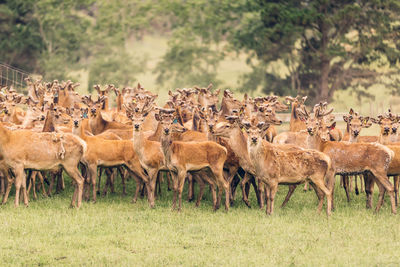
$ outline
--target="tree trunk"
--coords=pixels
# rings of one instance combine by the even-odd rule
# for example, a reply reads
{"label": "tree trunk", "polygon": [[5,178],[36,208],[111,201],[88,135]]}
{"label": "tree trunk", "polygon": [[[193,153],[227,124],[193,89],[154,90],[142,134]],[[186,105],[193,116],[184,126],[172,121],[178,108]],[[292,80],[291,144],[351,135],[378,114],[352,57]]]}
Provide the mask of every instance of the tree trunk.
{"label": "tree trunk", "polygon": [[330,89],[329,87],[328,80],[330,69],[330,64],[329,60],[325,59],[323,59],[321,63],[321,68],[320,79],[318,84],[319,88],[317,88],[318,91],[316,101],[318,102],[323,101],[329,101],[329,93]]}

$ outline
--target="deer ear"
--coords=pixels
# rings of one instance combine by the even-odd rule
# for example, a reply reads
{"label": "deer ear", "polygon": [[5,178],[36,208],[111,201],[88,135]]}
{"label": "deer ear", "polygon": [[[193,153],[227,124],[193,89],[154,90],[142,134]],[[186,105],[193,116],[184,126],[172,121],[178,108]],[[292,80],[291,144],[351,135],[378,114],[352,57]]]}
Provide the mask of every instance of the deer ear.
{"label": "deer ear", "polygon": [[351,115],[355,114],[354,113],[354,111],[351,107],[349,113]]}
{"label": "deer ear", "polygon": [[368,117],[366,117],[362,119],[362,127],[365,128],[370,128],[368,127],[372,126],[372,122],[368,121],[371,119]]}
{"label": "deer ear", "polygon": [[343,118],[343,120],[347,123],[348,123],[348,119],[349,119],[348,115],[344,115]]}

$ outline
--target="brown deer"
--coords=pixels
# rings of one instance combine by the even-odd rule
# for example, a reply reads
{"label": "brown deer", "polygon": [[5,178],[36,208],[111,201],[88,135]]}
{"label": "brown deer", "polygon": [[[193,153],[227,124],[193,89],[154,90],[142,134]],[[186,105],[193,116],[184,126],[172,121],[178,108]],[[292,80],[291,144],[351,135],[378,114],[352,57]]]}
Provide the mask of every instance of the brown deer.
{"label": "brown deer", "polygon": [[[115,167],[123,165],[128,169],[136,180],[137,184],[137,188],[141,187],[142,181],[147,182],[148,179],[140,165],[138,157],[133,148],[133,143],[129,140],[106,140],[99,137],[86,135],[82,126],[82,121],[83,117],[79,110],[74,111],[73,123],[74,123],[73,133],[77,135],[85,141],[87,145],[87,149],[83,156],[83,161],[87,164],[89,179],[92,184],[93,194],[93,202],[96,202],[97,167],[101,166],[104,167]],[[135,199],[137,198],[138,188],[135,194]]]}
{"label": "brown deer", "polygon": [[213,206],[215,211],[219,207],[223,189],[225,192],[225,209],[229,211],[229,201],[230,199],[229,186],[223,175],[223,166],[227,156],[227,150],[222,146],[214,142],[207,141],[203,142],[191,142],[171,141],[172,124],[174,119],[174,114],[164,114],[160,119],[162,126],[161,145],[165,160],[166,167],[172,172],[174,193],[173,205],[173,209],[175,209],[177,196],[179,197],[179,203],[178,210],[181,210],[182,194],[185,178],[188,172],[197,171],[207,169],[209,175],[211,188],[214,184],[218,186],[218,198],[215,202],[214,190],[212,188],[213,194]]}
{"label": "brown deer", "polygon": [[288,96],[285,98],[290,104],[291,102],[291,113],[290,126],[289,131],[293,132],[297,132],[306,129],[306,125],[304,121],[299,117],[298,110],[302,110],[304,106],[304,104],[307,98],[307,96],[304,97],[300,99],[299,95],[295,98]]}
{"label": "brown deer", "polygon": [[[329,132],[329,125],[325,124],[321,117],[324,116],[324,111],[314,118],[307,118],[307,127],[312,129],[308,131],[309,135],[309,143],[310,147],[318,150],[328,155],[331,159],[335,174],[346,175],[362,174],[367,171],[372,173],[374,181],[383,188],[386,189],[391,199],[392,213],[396,213],[394,194],[394,190],[392,185],[389,181],[387,175],[389,166],[394,156],[393,151],[383,145],[375,143],[355,143],[330,141]],[[376,212],[378,212],[383,202],[379,201],[376,208]]]}
{"label": "brown deer", "polygon": [[289,149],[281,145],[275,145],[263,140],[263,136],[270,124],[261,122],[256,125],[248,123],[243,123],[248,135],[247,145],[250,158],[254,166],[257,177],[267,185],[267,193],[268,201],[266,207],[266,213],[270,215],[273,214],[275,197],[279,184],[298,184],[307,180],[311,181],[319,199],[318,211],[320,212],[322,208],[324,196],[327,196],[327,215],[329,216],[331,212],[332,198],[332,187],[325,186],[325,176],[331,185],[334,179],[334,175],[329,157],[322,153],[317,151],[293,146]]}

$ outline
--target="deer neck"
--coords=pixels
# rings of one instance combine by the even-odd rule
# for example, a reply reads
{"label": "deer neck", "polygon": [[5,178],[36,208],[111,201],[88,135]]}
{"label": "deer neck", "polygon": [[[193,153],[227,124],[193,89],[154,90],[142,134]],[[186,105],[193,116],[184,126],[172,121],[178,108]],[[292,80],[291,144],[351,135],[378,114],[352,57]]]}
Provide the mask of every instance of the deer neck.
{"label": "deer neck", "polygon": [[163,134],[161,137],[161,145],[162,151],[164,155],[166,166],[169,166],[171,163],[171,159],[172,151],[171,146],[172,142],[171,135],[167,135]]}
{"label": "deer neck", "polygon": [[146,142],[144,135],[142,131],[139,131],[133,130],[133,146],[136,153],[138,154],[139,158],[143,158],[141,157],[145,156],[144,149],[145,145],[144,147],[145,140]]}
{"label": "deer neck", "polygon": [[292,120],[296,120],[298,119],[297,116],[296,112],[297,106],[297,104],[292,103],[291,118]]}
{"label": "deer neck", "polygon": [[4,127],[3,123],[0,122],[0,145],[2,145],[8,143],[8,142],[10,138],[11,131]]}
{"label": "deer neck", "polygon": [[247,149],[251,162],[254,167],[255,172],[259,173],[264,167],[265,164],[266,152],[265,146],[271,146],[268,142],[260,139],[257,143],[256,145],[252,144],[250,140],[248,140],[247,145]]}
{"label": "deer neck", "polygon": [[353,143],[357,143],[358,141],[358,136],[356,137],[352,135],[350,135],[349,142]]}
{"label": "deer neck", "polygon": [[101,115],[101,111],[99,108],[96,112],[96,116],[94,119],[90,119],[90,120],[89,124],[93,134],[100,134],[104,130],[106,122],[105,121],[102,117]]}
{"label": "deer neck", "polygon": [[54,113],[49,110],[48,110],[46,115],[46,119],[43,127],[42,132],[53,132],[55,131],[54,118]]}
{"label": "deer neck", "polygon": [[120,94],[118,94],[116,100],[117,106],[117,110],[118,112],[122,111],[123,101],[122,95]]}
{"label": "deer neck", "polygon": [[312,136],[308,134],[307,137],[307,148],[312,149],[318,150],[321,151],[321,146],[323,142],[320,137],[316,134],[312,135]]}
{"label": "deer neck", "polygon": [[236,128],[231,132],[229,140],[229,144],[231,148],[235,154],[239,159],[240,166],[248,172],[253,173],[254,173],[254,167],[252,163],[248,152],[247,143],[247,139],[244,135],[240,128]]}
{"label": "deer neck", "polygon": [[390,143],[391,142],[391,138],[389,134],[387,135],[385,135],[381,133],[381,135],[379,137],[379,143],[380,143],[385,145]]}
{"label": "deer neck", "polygon": [[87,141],[87,134],[86,136],[85,132],[82,121],[81,121],[78,126],[78,127],[73,126],[72,129],[72,133],[78,136],[85,141]]}

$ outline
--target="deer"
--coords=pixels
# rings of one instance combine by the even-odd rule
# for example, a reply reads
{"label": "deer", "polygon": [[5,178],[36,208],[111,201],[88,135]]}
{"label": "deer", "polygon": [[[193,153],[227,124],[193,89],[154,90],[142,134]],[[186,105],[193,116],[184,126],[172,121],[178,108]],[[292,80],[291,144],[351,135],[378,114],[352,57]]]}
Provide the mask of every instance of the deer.
{"label": "deer", "polygon": [[[330,125],[327,125],[322,118],[327,114],[327,110],[318,110],[313,119],[304,112],[302,115],[307,122],[307,130],[309,134],[309,143],[310,147],[324,153],[330,157],[332,161],[332,166],[336,174],[343,175],[348,175],[361,174],[369,171],[373,176],[373,180],[381,187],[387,191],[390,197],[391,205],[391,211],[394,215],[396,211],[393,186],[388,179],[387,175],[389,166],[394,156],[394,152],[386,146],[376,143],[355,143],[330,141],[329,130]],[[378,213],[383,202],[383,196],[381,196],[375,210]]]}
{"label": "deer", "polygon": [[[28,206],[28,198],[26,188],[26,184],[25,169],[42,170],[55,170],[62,166],[72,179],[75,185],[75,190],[71,202],[71,206],[80,208],[82,197],[83,179],[77,167],[83,156],[86,150],[86,143],[81,139],[71,134],[38,133],[27,130],[21,130],[11,131],[7,129],[0,122],[0,130],[1,134],[0,141],[0,145],[5,164],[15,175],[15,185],[16,189],[15,206],[19,206],[19,197],[21,187],[23,192],[24,204]],[[5,203],[11,188],[11,183],[8,183],[3,203]],[[30,146],[26,146],[26,140],[30,140]]]}
{"label": "deer", "polygon": [[324,198],[327,197],[327,215],[331,215],[332,197],[332,187],[325,186],[325,179],[327,179],[329,184],[334,183],[334,173],[331,167],[331,161],[328,156],[318,151],[292,146],[289,149],[283,145],[272,144],[263,140],[263,136],[268,128],[270,123],[259,122],[256,126],[254,123],[242,122],[243,126],[248,134],[247,143],[248,152],[252,163],[253,163],[257,177],[267,185],[267,195],[268,201],[266,207],[266,213],[271,216],[274,211],[274,203],[275,197],[279,184],[297,184],[305,182],[307,180],[311,181],[319,199],[318,212],[321,212]]}
{"label": "deer", "polygon": [[136,180],[137,186],[134,199],[136,199],[143,180],[146,184],[148,181],[147,177],[140,165],[138,157],[133,148],[133,143],[129,140],[107,140],[99,137],[86,135],[86,134],[82,126],[83,113],[78,109],[73,111],[73,121],[74,125],[73,129],[73,133],[81,138],[87,143],[87,149],[82,157],[87,167],[90,181],[92,185],[93,195],[93,202],[96,202],[97,196],[96,191],[97,169],[98,166],[107,167],[115,167],[123,165],[128,169]]}
{"label": "deer", "polygon": [[[373,123],[369,121],[369,117],[363,117],[361,116],[351,108],[348,115],[344,115],[343,118],[344,122],[346,122],[346,128],[344,136],[342,141],[347,141],[353,143],[359,142],[363,142],[364,138],[359,136],[361,132],[362,128],[369,128]],[[349,182],[351,181],[348,176],[342,176],[342,182],[344,186],[346,193],[347,201],[350,202],[349,189]],[[355,175],[355,188],[357,196],[359,193],[358,189],[357,182],[358,175]],[[360,178],[361,182],[361,189],[362,187],[362,181]]]}
{"label": "deer", "polygon": [[[172,208],[176,210],[176,201],[178,196],[179,200],[178,211],[181,211],[182,194],[185,178],[188,172],[203,170],[207,169],[209,173],[210,185],[212,187],[213,197],[213,209],[215,210],[219,208],[223,189],[225,192],[225,210],[228,211],[230,202],[229,184],[225,179],[223,175],[223,167],[226,160],[227,154],[226,148],[214,142],[209,141],[199,142],[191,142],[171,141],[171,134],[172,126],[174,119],[174,114],[164,114],[160,119],[162,126],[161,146],[164,156],[166,167],[172,172],[174,195]],[[218,185],[218,198],[216,201],[214,186]]]}
{"label": "deer", "polygon": [[289,131],[292,132],[297,132],[306,129],[306,125],[304,121],[299,117],[298,110],[302,109],[306,100],[307,100],[307,96],[304,97],[300,99],[299,95],[295,98],[288,96],[285,98],[291,105],[291,111],[290,126]]}

